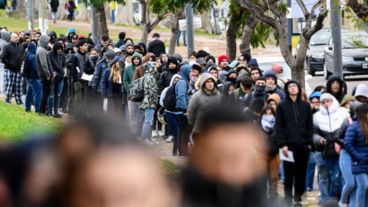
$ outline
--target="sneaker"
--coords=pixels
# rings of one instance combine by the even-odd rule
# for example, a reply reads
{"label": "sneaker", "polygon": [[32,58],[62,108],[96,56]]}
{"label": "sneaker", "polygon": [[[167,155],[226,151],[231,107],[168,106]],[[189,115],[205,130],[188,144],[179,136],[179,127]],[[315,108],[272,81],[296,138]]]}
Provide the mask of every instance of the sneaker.
{"label": "sneaker", "polygon": [[152,146],[154,143],[147,139],[143,141],[144,144]]}
{"label": "sneaker", "polygon": [[174,137],[175,136],[170,135],[166,140],[166,142],[171,143]]}
{"label": "sneaker", "polygon": [[158,131],[158,135],[159,137],[163,137],[165,135],[163,131]]}
{"label": "sneaker", "polygon": [[156,131],[152,131],[152,137],[158,137],[159,135],[157,131],[155,130]]}

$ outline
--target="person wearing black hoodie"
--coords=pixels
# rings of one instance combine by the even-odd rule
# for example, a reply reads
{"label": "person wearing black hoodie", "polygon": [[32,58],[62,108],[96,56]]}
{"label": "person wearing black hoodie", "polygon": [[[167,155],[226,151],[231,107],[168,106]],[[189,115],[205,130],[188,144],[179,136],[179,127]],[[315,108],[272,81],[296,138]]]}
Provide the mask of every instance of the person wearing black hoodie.
{"label": "person wearing black hoodie", "polygon": [[[284,162],[285,180],[284,189],[286,206],[291,206],[293,197],[294,199],[294,207],[302,206],[300,203],[305,190],[307,165],[309,156],[309,153],[313,146],[313,120],[311,108],[308,102],[303,101],[301,98],[301,88],[298,82],[294,81],[288,81],[285,85],[286,98],[278,106],[276,110],[276,114],[275,135],[282,150],[282,153],[288,158],[290,151],[293,152],[294,162]],[[295,193],[292,197],[293,187],[295,188]]]}
{"label": "person wearing black hoodie", "polygon": [[326,84],[326,92],[331,94],[341,103],[344,97],[347,93],[347,86],[345,82],[340,78],[336,76],[331,76],[328,80]]}
{"label": "person wearing black hoodie", "polygon": [[61,116],[59,112],[60,98],[63,85],[64,69],[64,68],[66,64],[66,59],[63,53],[63,45],[58,42],[56,42],[53,46],[53,50],[49,52],[50,61],[52,66],[53,76],[51,87],[51,93],[49,99],[48,110],[49,108],[49,114],[53,114],[53,116],[57,118]]}
{"label": "person wearing black hoodie", "polygon": [[191,149],[188,164],[182,171],[180,176],[181,180],[183,207],[238,207],[251,206],[262,207],[267,206],[264,186],[266,174],[266,166],[267,152],[266,141],[264,136],[258,127],[251,123],[247,122],[246,117],[242,114],[242,110],[236,105],[224,103],[211,105],[208,111],[201,116],[202,129],[195,144]]}
{"label": "person wearing black hoodie", "polygon": [[158,91],[160,95],[164,88],[168,87],[173,76],[178,73],[179,69],[179,64],[176,58],[172,56],[171,55],[168,59],[167,64],[167,68],[169,69],[161,73],[160,79],[158,85]]}

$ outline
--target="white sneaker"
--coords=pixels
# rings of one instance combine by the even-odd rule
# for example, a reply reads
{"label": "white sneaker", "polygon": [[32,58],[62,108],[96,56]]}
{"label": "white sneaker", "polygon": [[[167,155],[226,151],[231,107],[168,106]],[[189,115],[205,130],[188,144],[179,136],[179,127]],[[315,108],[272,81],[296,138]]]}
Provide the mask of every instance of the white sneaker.
{"label": "white sneaker", "polygon": [[174,137],[175,136],[170,135],[166,140],[166,142],[171,143],[169,142],[173,142],[172,141]]}
{"label": "white sneaker", "polygon": [[161,129],[159,132],[158,130],[158,135],[159,137],[163,137],[165,135],[163,131]]}
{"label": "white sneaker", "polygon": [[143,141],[143,143],[151,146],[154,144],[153,142],[147,139]]}
{"label": "white sneaker", "polygon": [[159,133],[155,130],[153,131],[152,132],[152,137],[158,137],[159,135]]}

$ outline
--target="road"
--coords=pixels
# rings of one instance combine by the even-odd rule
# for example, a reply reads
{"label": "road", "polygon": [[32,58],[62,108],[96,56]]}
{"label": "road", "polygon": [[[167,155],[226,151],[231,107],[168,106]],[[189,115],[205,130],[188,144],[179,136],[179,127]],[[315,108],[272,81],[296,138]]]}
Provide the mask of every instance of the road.
{"label": "road", "polygon": [[[367,84],[368,86],[368,76],[350,76],[352,77],[347,77],[346,84],[347,82],[348,91],[348,95],[351,95],[353,88],[360,84],[361,83]],[[309,85],[312,90],[317,86],[320,85],[326,85],[326,81],[323,76],[322,73],[317,73],[317,76],[314,76],[312,79],[308,80]]]}

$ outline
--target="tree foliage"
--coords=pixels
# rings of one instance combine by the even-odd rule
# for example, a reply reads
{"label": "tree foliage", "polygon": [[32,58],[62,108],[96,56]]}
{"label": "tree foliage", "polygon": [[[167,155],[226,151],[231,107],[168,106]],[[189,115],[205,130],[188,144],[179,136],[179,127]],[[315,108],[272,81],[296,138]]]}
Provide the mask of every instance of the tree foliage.
{"label": "tree foliage", "polygon": [[149,7],[153,14],[154,13],[160,15],[167,13],[176,13],[178,9],[183,9],[188,2],[192,3],[192,8],[195,13],[199,13],[210,9],[212,4],[217,2],[214,0],[191,0],[193,1],[187,0],[149,0],[148,5],[149,3]]}

